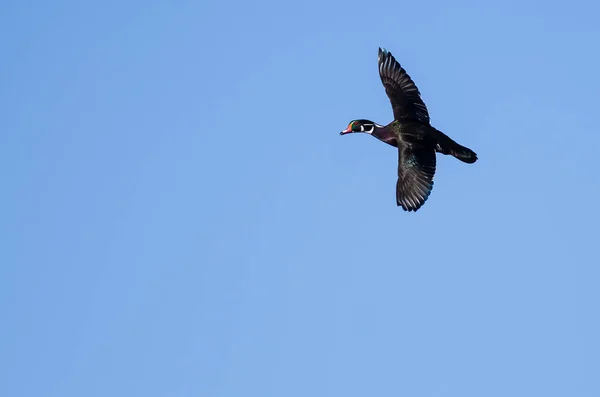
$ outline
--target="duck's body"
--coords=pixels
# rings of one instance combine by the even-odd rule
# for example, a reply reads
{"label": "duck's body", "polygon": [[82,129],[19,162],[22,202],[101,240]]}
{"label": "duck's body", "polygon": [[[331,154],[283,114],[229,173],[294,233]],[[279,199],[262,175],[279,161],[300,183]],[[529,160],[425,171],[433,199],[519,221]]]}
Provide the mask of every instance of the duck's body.
{"label": "duck's body", "polygon": [[399,161],[396,194],[397,205],[408,211],[416,211],[422,206],[429,196],[433,187],[433,181],[436,165],[436,152],[453,156],[466,163],[474,163],[477,159],[477,155],[471,150],[458,144],[442,132],[431,126],[427,109],[421,98],[418,90],[412,79],[389,52],[379,48],[379,71],[381,79],[392,105],[395,119],[385,126],[364,119],[358,120],[353,120],[341,134],[356,132],[362,132],[367,133],[388,144],[398,148]]}
{"label": "duck's body", "polygon": [[382,141],[391,145],[397,148],[399,139],[402,145],[410,145],[419,144],[427,146],[433,146],[436,152],[444,154],[450,154],[462,161],[468,163],[474,163],[477,159],[476,154],[469,149],[462,146],[455,142],[442,132],[429,125],[423,125],[422,123],[409,121],[403,122],[394,120],[389,124],[385,126],[376,126],[371,135]]}

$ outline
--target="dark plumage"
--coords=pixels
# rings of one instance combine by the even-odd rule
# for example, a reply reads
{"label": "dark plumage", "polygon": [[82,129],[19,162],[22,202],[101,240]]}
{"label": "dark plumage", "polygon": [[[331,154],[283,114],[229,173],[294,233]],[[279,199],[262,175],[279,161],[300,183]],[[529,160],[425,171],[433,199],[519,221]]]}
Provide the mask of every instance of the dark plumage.
{"label": "dark plumage", "polygon": [[380,125],[369,120],[361,119],[351,121],[346,130],[341,132],[341,135],[360,132],[370,134],[380,140],[398,148],[398,178],[396,186],[396,203],[406,211],[417,211],[427,200],[433,188],[433,180],[436,168],[436,152],[453,156],[466,163],[474,163],[477,159],[477,154],[470,149],[460,145],[442,132],[431,126],[427,108],[422,99],[418,89],[410,77],[396,60],[391,53],[384,49],[379,48],[378,60],[380,77],[393,109],[394,121],[385,126]]}

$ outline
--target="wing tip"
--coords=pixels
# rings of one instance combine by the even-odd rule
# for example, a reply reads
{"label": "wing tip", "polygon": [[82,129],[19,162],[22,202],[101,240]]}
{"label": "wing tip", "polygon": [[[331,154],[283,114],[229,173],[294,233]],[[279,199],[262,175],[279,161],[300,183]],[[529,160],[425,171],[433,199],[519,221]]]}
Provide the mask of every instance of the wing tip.
{"label": "wing tip", "polygon": [[428,195],[421,201],[423,202],[417,202],[413,205],[408,202],[397,202],[397,206],[401,206],[403,210],[409,212],[415,212],[419,210],[427,201],[429,197],[429,195]]}
{"label": "wing tip", "polygon": [[398,191],[397,194],[397,206],[402,208],[404,211],[411,212],[415,212],[421,208],[427,201],[433,191],[434,181],[431,181],[429,186],[425,194],[421,197],[415,196],[409,197],[406,195],[401,196],[403,197],[398,197]]}
{"label": "wing tip", "polygon": [[378,52],[378,57],[380,61],[385,58],[389,55],[389,51],[386,49],[382,47],[379,47]]}

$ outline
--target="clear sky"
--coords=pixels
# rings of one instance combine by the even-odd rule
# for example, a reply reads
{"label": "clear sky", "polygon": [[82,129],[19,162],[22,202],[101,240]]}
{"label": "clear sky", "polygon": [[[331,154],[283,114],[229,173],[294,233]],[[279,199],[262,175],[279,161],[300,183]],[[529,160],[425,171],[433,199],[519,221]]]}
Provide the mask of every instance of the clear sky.
{"label": "clear sky", "polygon": [[[600,7],[593,1],[410,1],[128,1],[4,1],[0,7],[0,207],[0,396],[15,397],[304,397],[309,396],[600,397],[600,302],[598,132]],[[417,214],[396,207],[397,150],[366,135],[338,136],[351,119],[366,118],[385,125],[393,115],[377,72],[377,47],[390,49],[416,82],[429,109],[433,124],[480,156],[473,166],[440,154],[433,193]]]}

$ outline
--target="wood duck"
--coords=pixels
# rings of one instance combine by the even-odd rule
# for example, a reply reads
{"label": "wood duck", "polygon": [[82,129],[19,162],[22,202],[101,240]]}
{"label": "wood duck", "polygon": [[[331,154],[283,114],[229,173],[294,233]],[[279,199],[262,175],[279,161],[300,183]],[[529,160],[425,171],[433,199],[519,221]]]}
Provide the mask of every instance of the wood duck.
{"label": "wood duck", "polygon": [[442,132],[431,126],[428,111],[415,84],[391,53],[384,49],[379,48],[378,58],[379,74],[387,95],[393,108],[394,120],[386,126],[380,125],[372,121],[364,119],[352,120],[340,135],[352,133],[367,133],[386,143],[398,148],[398,176],[396,188],[396,198],[397,206],[401,206],[405,211],[417,211],[427,200],[433,188],[433,180],[436,168],[436,152],[453,156],[466,163],[474,163],[477,159],[477,154],[470,149],[460,145]]}

